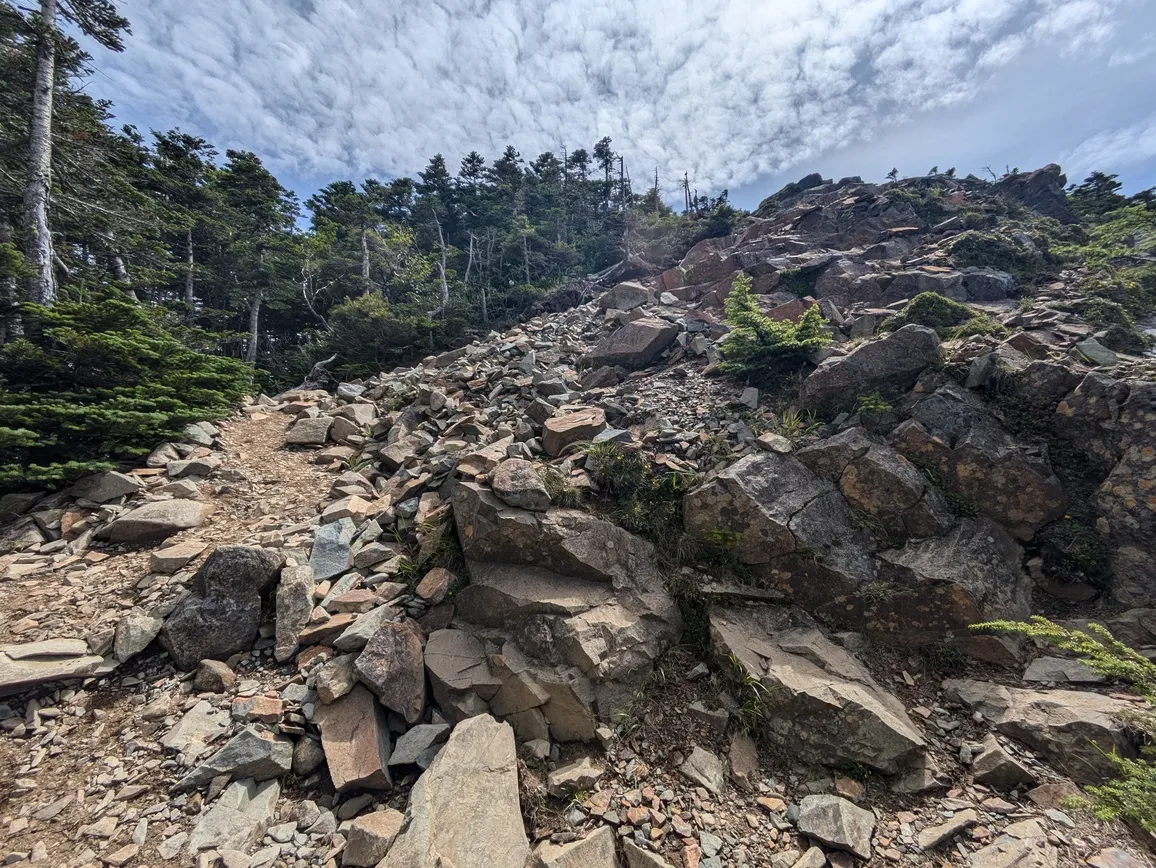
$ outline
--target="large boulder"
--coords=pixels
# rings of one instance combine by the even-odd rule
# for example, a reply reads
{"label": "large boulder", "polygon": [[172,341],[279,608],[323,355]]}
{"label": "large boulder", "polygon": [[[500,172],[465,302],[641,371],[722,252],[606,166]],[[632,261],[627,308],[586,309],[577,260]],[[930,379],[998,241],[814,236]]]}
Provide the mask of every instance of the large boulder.
{"label": "large boulder", "polygon": [[1021,203],[1045,216],[1052,217],[1062,223],[1079,223],[1079,218],[1072,210],[1068,204],[1065,192],[1066,178],[1059,165],[1053,163],[1031,172],[1017,172],[1007,176],[996,183],[995,191],[1010,199]]}
{"label": "large boulder", "polygon": [[388,724],[384,708],[365,687],[359,685],[332,703],[316,706],[315,722],[321,731],[323,749],[334,788],[340,791],[363,788],[374,789],[388,789],[392,783],[389,771],[391,748]]}
{"label": "large boulder", "polygon": [[136,543],[153,542],[164,539],[179,531],[200,526],[212,510],[212,506],[197,501],[182,499],[174,499],[148,503],[131,510],[113,521],[96,533],[98,537],[114,542]]}
{"label": "large boulder", "polygon": [[1156,576],[1151,566],[1156,560],[1156,382],[1132,383],[1127,400],[1120,406],[1117,423],[1119,432],[1118,447],[1121,456],[1096,493],[1095,502],[1108,527],[1112,569],[1115,577],[1112,594],[1120,601],[1131,606],[1150,606],[1156,604]]}
{"label": "large boulder", "polygon": [[1110,756],[1115,751],[1122,757],[1135,757],[1138,749],[1129,737],[1125,717],[1139,708],[1135,703],[1090,692],[1062,690],[1042,691],[1014,688],[976,680],[949,680],[942,683],[946,697],[982,714],[986,721],[1002,733],[1018,740],[1044,755],[1052,767],[1082,784],[1099,783],[1116,776],[1118,771]]}
{"label": "large boulder", "polygon": [[647,288],[637,281],[624,281],[596,298],[596,303],[600,310],[612,310],[629,311],[646,303],[648,295]]}
{"label": "large boulder", "polygon": [[916,325],[906,325],[883,339],[869,341],[846,355],[827,358],[804,381],[800,394],[803,406],[820,413],[833,415],[841,410],[853,409],[858,396],[879,391],[884,397],[892,398],[908,391],[926,368],[941,361],[939,339],[932,329]]}
{"label": "large boulder", "polygon": [[741,562],[751,566],[755,580],[766,586],[774,587],[808,610],[838,606],[873,577],[873,565],[869,554],[872,544],[866,534],[857,529],[848,503],[830,482],[810,470],[796,457],[770,452],[747,456],[728,468],[709,483],[687,494],[683,504],[685,530],[694,537],[724,543]]}
{"label": "large boulder", "polygon": [[620,366],[632,369],[640,369],[648,366],[675,341],[679,332],[678,326],[664,320],[653,318],[643,318],[632,321],[621,327],[601,342],[585,359],[594,367],[601,365]]}
{"label": "large boulder", "polygon": [[951,635],[966,636],[970,624],[997,619],[1023,620],[1030,614],[1031,581],[1021,568],[1023,549],[999,526],[987,519],[966,519],[944,536],[909,542],[905,547],[880,553],[879,584],[864,592],[864,621],[867,629],[884,641],[913,645],[932,643]]}
{"label": "large boulder", "polygon": [[828,765],[861,764],[891,775],[924,765],[927,747],[919,731],[907,715],[902,703],[875,682],[864,666],[847,651],[826,639],[811,618],[797,608],[760,608],[717,608],[711,613],[710,628],[714,649],[724,659],[736,660],[747,677],[757,680],[766,690],[767,702],[773,703],[773,712],[764,718],[765,734],[800,758]]}
{"label": "large boulder", "polygon": [[965,500],[980,514],[993,518],[1019,539],[1030,540],[1039,528],[1064,514],[1065,494],[1042,449],[1027,447],[1017,442],[990,414],[977,398],[954,383],[949,383],[917,403],[910,419],[900,425],[891,435],[891,445],[916,464],[937,469],[947,491]]}
{"label": "large boulder", "polygon": [[947,532],[954,522],[954,516],[942,496],[919,470],[900,454],[886,445],[873,439],[861,428],[851,428],[835,436],[798,450],[795,454],[802,463],[838,486],[852,509],[869,518],[874,530],[884,543],[938,535]]}
{"label": "large boulder", "polygon": [[523,459],[511,458],[500,463],[491,476],[491,482],[494,492],[502,501],[511,506],[536,511],[544,511],[550,504],[550,495],[545,484],[531,462]]}
{"label": "large boulder", "polygon": [[249,650],[255,640],[261,620],[261,597],[276,580],[281,563],[281,555],[271,550],[241,546],[224,546],[214,551],[192,578],[188,595],[180,601],[161,629],[161,639],[178,667],[190,671],[203,659],[223,660],[236,653]]}
{"label": "large boulder", "polygon": [[552,416],[543,423],[543,447],[550,456],[559,456],[569,446],[578,442],[591,440],[607,427],[605,412],[598,408],[585,408],[565,414]]}
{"label": "large boulder", "polygon": [[145,486],[141,477],[124,474],[114,471],[105,471],[86,477],[73,486],[71,493],[76,496],[96,503],[106,503],[120,497],[133,494]]}
{"label": "large boulder", "polygon": [[881,300],[881,304],[891,304],[906,299],[911,299],[924,292],[931,292],[958,301],[965,301],[967,296],[962,275],[954,272],[912,270],[898,273],[893,278]]}
{"label": "large boulder", "polygon": [[521,815],[514,733],[510,726],[484,714],[457,724],[445,746],[412,789],[404,827],[385,858],[391,868],[435,868],[452,864],[455,868],[524,868],[530,853]]}

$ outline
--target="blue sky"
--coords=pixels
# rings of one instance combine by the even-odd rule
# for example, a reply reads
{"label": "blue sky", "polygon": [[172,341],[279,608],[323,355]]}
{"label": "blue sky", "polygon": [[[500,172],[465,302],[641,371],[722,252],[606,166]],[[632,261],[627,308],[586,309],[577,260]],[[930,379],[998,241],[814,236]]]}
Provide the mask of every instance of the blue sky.
{"label": "blue sky", "polygon": [[414,174],[439,150],[453,166],[472,148],[494,157],[510,142],[529,159],[543,151],[588,147],[605,134],[624,155],[637,189],[658,169],[667,199],[676,199],[675,182],[686,171],[701,193],[730,188],[732,201],[749,208],[785,182],[810,172],[881,179],[892,166],[906,176],[954,166],[960,174],[1060,162],[1074,181],[1095,169],[1119,173],[1129,192],[1156,185],[1156,0],[449,0],[404,4],[362,0],[125,0],[119,5],[134,27],[122,55],[93,48],[97,69],[89,91],[113,100],[118,121],[161,129],[178,126],[228,148],[254,149],[286,184],[305,196],[329,180]]}

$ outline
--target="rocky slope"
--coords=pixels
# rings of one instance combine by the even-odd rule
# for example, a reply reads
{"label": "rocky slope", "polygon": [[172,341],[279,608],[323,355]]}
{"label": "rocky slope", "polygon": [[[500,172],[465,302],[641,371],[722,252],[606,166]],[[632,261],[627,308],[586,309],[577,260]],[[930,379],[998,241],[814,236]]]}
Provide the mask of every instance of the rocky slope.
{"label": "rocky slope", "polygon": [[[1120,715],[1142,706],[1079,664],[967,629],[975,621],[1046,614],[1102,622],[1135,647],[1153,647],[1156,388],[1148,359],[1112,351],[1064,302],[1079,293],[1080,274],[1049,275],[1046,282],[956,261],[977,212],[1066,219],[1057,169],[1010,178],[999,197],[944,180],[933,224],[918,190],[806,179],[770,200],[739,235],[699,243],[677,268],[615,286],[588,303],[370,380],[258,399],[227,425],[190,427],[187,442],[159,446],[140,467],[97,475],[60,494],[11,496],[0,502],[0,573],[6,586],[0,624],[0,765],[13,785],[0,797],[8,860],[79,865],[680,866],[907,864],[1124,866],[1149,864],[1126,830],[1061,808],[1061,799],[1113,774],[1105,752],[1138,750]],[[749,273],[770,317],[795,320],[817,302],[836,341],[799,377],[758,389],[717,374],[723,302],[739,272]],[[948,339],[909,318],[908,299],[930,290],[1004,324]],[[616,500],[630,470],[672,483],[660,508]],[[1007,236],[1030,259],[1035,240]]]}

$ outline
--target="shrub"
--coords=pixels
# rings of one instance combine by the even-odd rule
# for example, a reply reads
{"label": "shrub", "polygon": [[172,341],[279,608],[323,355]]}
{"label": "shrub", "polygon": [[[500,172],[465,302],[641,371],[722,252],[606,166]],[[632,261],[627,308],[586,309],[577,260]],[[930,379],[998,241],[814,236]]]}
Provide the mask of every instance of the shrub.
{"label": "shrub", "polygon": [[1029,281],[1039,270],[1043,262],[1039,252],[1003,235],[992,232],[970,230],[961,233],[949,242],[947,248],[955,265],[962,268],[971,267],[993,268],[1010,273],[1018,280]]}
{"label": "shrub", "polygon": [[189,422],[222,417],[250,389],[252,371],[238,360],[200,354],[176,339],[163,323],[164,311],[139,305],[117,293],[82,301],[61,300],[51,308],[28,304],[22,309],[26,335],[0,348],[0,492],[35,487],[57,487],[87,473],[111,468],[117,460],[147,452],[161,441],[176,437]]}
{"label": "shrub", "polygon": [[[1109,678],[1129,682],[1136,692],[1150,702],[1156,701],[1156,664],[1114,638],[1107,629],[1097,623],[1089,623],[1086,631],[1067,629],[1041,616],[1034,616],[1027,622],[998,621],[974,625],[972,629],[1008,634],[1017,634],[1043,641],[1073,654],[1096,672]],[[1103,785],[1086,788],[1089,799],[1081,803],[1103,820],[1122,819],[1132,821],[1151,834],[1156,834],[1156,762],[1156,748],[1150,745],[1142,749],[1140,759],[1125,758],[1113,753],[1109,757],[1115,765],[1120,777]],[[1127,722],[1141,731],[1150,741],[1156,733],[1156,716],[1149,710],[1130,717]]]}
{"label": "shrub", "polygon": [[809,354],[826,346],[831,342],[818,307],[813,305],[797,323],[773,320],[762,313],[751,290],[751,278],[743,273],[735,278],[732,290],[725,302],[726,322],[732,329],[721,344],[725,360],[719,367],[724,371],[757,377],[765,377],[803,363]]}
{"label": "shrub", "polygon": [[917,324],[932,328],[944,339],[959,338],[979,334],[1001,334],[1006,332],[1005,328],[979,311],[934,292],[929,291],[918,294],[896,315],[887,320],[883,325],[883,330],[892,331],[909,324]]}

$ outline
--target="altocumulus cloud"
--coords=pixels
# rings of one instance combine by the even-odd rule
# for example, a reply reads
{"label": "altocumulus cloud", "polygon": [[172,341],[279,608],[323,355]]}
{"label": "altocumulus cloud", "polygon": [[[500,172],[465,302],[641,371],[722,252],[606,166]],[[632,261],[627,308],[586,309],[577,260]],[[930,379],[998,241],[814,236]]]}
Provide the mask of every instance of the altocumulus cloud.
{"label": "altocumulus cloud", "polygon": [[[471,148],[492,155],[511,142],[526,155],[588,146],[608,134],[638,176],[658,168],[667,178],[689,173],[701,190],[735,187],[795,166],[917,115],[967,102],[1001,69],[1026,51],[1107,52],[1121,12],[1145,0],[635,0],[413,0],[124,0],[135,31],[123,56],[101,56],[98,89],[109,93],[127,118],[198,132],[221,146],[254,149],[276,170],[304,178],[415,173],[439,150],[453,162]],[[1091,142],[1100,149],[1127,148],[1127,130],[1119,141]]]}

